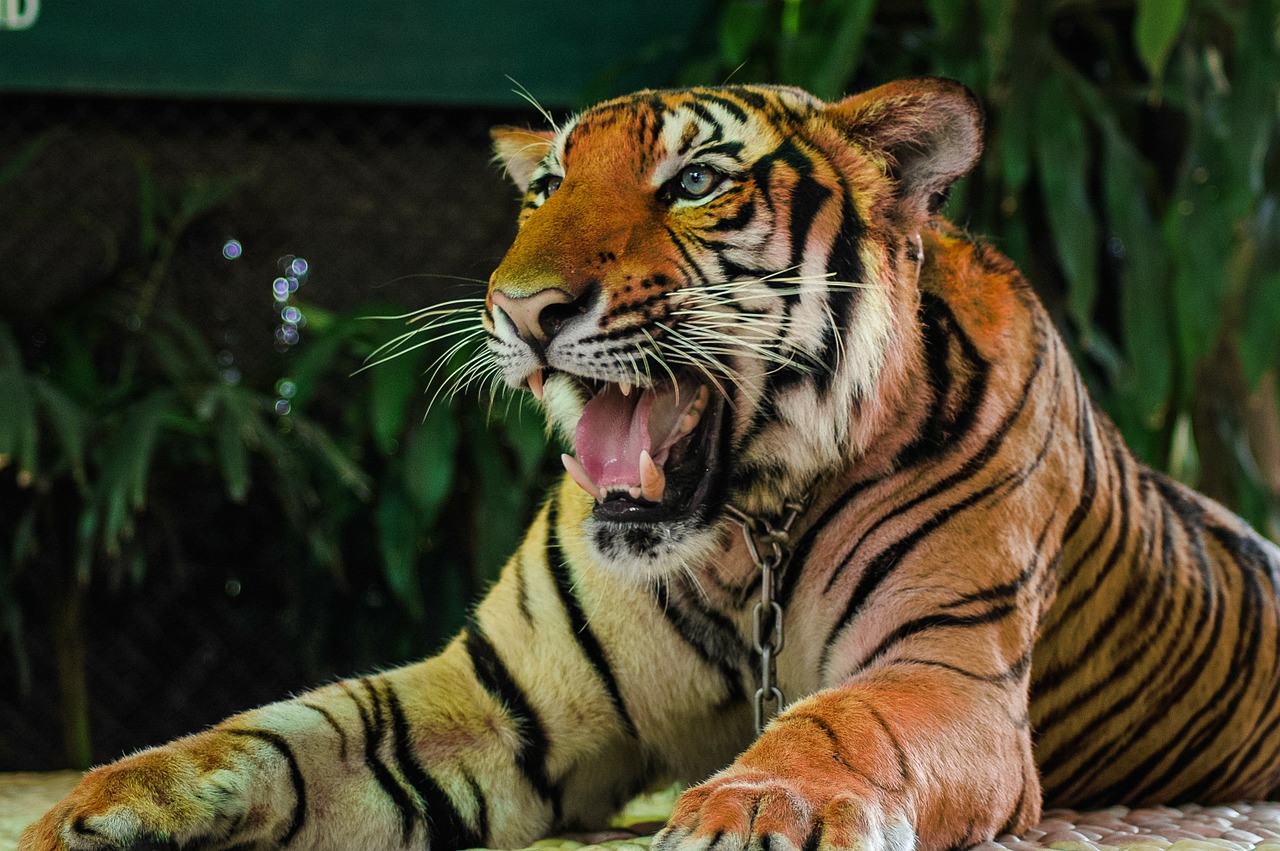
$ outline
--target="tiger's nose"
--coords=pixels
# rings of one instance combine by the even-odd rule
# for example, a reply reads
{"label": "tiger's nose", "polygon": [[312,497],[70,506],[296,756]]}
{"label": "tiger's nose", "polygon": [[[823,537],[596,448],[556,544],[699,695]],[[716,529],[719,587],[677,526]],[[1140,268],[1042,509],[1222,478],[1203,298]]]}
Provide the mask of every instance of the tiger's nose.
{"label": "tiger's nose", "polygon": [[491,297],[495,311],[500,310],[510,319],[520,337],[527,342],[540,345],[544,344],[554,336],[568,319],[580,312],[575,306],[575,301],[571,295],[560,289],[548,288],[524,297],[512,297],[499,290],[494,290]]}

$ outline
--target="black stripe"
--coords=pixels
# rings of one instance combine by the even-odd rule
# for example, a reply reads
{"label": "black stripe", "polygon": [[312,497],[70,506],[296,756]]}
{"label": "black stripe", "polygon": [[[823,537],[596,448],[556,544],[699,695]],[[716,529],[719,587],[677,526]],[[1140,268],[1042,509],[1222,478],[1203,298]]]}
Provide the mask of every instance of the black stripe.
{"label": "black stripe", "polygon": [[333,716],[326,708],[309,703],[303,702],[299,704],[316,712],[322,716],[330,727],[335,731],[339,738],[340,748],[340,758],[345,762],[348,756],[348,748],[346,732]]}
{"label": "black stripe", "polygon": [[672,599],[668,583],[662,583],[655,589],[656,604],[678,637],[695,652],[706,666],[714,668],[719,672],[726,695],[726,702],[736,703],[747,699],[742,679],[742,668],[749,660],[749,649],[743,642],[734,624],[718,611],[699,606],[699,598],[694,593],[682,593],[680,600]]}
{"label": "black stripe", "polygon": [[464,770],[463,774],[476,802],[477,812],[477,825],[475,833],[484,842],[488,842],[490,818],[487,798],[475,777]]}
{"label": "black stripe", "polygon": [[368,677],[362,677],[358,681],[370,699],[369,715],[365,713],[363,705],[357,700],[366,735],[366,763],[379,785],[388,795],[400,814],[402,843],[407,844],[411,837],[415,818],[420,816],[414,801],[382,760],[378,752],[382,740],[386,722],[383,701]]}
{"label": "black stripe", "polygon": [[942,669],[975,681],[998,685],[1021,681],[1027,674],[1030,669],[1033,655],[1033,647],[1028,647],[1024,654],[1016,660],[1004,671],[991,674],[977,673],[953,664],[937,660],[921,659],[910,657],[897,657],[889,664],[894,666],[903,665],[918,665]]}
{"label": "black stripe", "polygon": [[636,736],[637,732],[620,691],[620,687],[606,653],[588,622],[585,612],[574,590],[572,578],[561,547],[556,526],[557,518],[558,500],[554,497],[548,502],[547,521],[546,559],[559,596],[568,618],[570,632],[607,692],[616,712],[630,735]]}
{"label": "black stripe", "polygon": [[[913,508],[941,494],[955,490],[956,486],[976,476],[994,458],[1007,435],[1023,411],[1030,397],[1032,388],[1044,363],[1042,349],[1037,354],[1034,365],[1021,390],[1018,401],[979,450],[972,455],[956,472],[941,479],[924,492],[891,512],[883,515],[856,541],[851,549],[841,560],[841,564],[828,579],[824,591],[830,592],[846,568],[850,566],[859,548],[878,528]],[[875,575],[870,567],[864,573],[846,611],[846,619],[863,605],[866,599],[885,577]]]}
{"label": "black stripe", "polygon": [[[1248,540],[1222,527],[1209,526],[1206,531],[1234,558],[1245,593],[1239,613],[1240,632],[1231,661],[1217,690],[1188,721],[1184,731],[1172,740],[1179,743],[1179,754],[1161,776],[1147,776],[1143,785],[1134,792],[1135,798],[1148,796],[1185,776],[1191,764],[1203,754],[1216,752],[1212,741],[1228,729],[1234,730],[1236,718],[1221,715],[1221,708],[1239,706],[1262,670],[1257,657],[1264,637],[1259,627],[1265,607],[1264,590],[1258,583],[1260,571],[1248,549]],[[1212,782],[1220,779],[1219,766],[1209,767],[1207,779]],[[1201,727],[1192,735],[1186,735],[1197,723]]]}
{"label": "black stripe", "polygon": [[[895,468],[914,466],[963,441],[975,423],[979,407],[986,395],[991,367],[958,323],[948,304],[942,299],[928,292],[922,292],[919,313],[929,386],[933,393],[930,411],[915,440],[901,451],[895,461]],[[949,367],[952,340],[956,343],[971,376],[958,392],[964,395],[952,402],[955,376]]]}
{"label": "black stripe", "polygon": [[273,732],[259,729],[233,729],[223,730],[228,735],[253,738],[271,745],[285,758],[289,768],[290,780],[295,797],[295,801],[292,818],[284,835],[278,842],[280,847],[288,846],[300,831],[306,819],[306,794],[305,781],[296,758],[291,747],[283,736]]}
{"label": "black stripe", "polygon": [[485,690],[507,713],[512,723],[519,731],[522,742],[515,756],[517,766],[535,792],[552,806],[554,821],[558,823],[561,809],[560,788],[548,775],[547,760],[550,746],[543,723],[529,702],[524,691],[514,679],[495,648],[485,636],[481,625],[474,620],[465,632],[464,647],[470,658],[478,681]]}
{"label": "black stripe", "polygon": [[891,650],[894,646],[918,634],[938,629],[978,626],[997,622],[1018,611],[1019,607],[1013,603],[1007,603],[976,614],[962,615],[935,613],[911,619],[900,625],[881,641],[873,651],[850,672],[850,676],[864,670]]}
{"label": "black stripe", "polygon": [[428,830],[427,847],[433,851],[451,848],[473,848],[482,846],[488,837],[485,830],[473,830],[441,787],[429,776],[413,751],[408,721],[392,685],[386,681],[381,694],[390,712],[396,762],[403,776],[419,797],[425,812]]}
{"label": "black stripe", "polygon": [[[1113,646],[1130,647],[1129,651],[1112,665],[1106,676],[1073,694],[1068,701],[1049,712],[1037,722],[1040,728],[1049,729],[1071,717],[1080,722],[1085,704],[1103,694],[1111,701],[1102,708],[1109,718],[1125,707],[1131,706],[1143,686],[1141,678],[1134,680],[1135,669],[1151,651],[1162,657],[1180,646],[1186,634],[1187,620],[1179,617],[1178,627],[1173,634],[1153,628],[1133,640],[1118,643]],[[1168,623],[1177,599],[1173,592],[1174,572],[1173,557],[1176,547],[1171,528],[1172,517],[1161,502],[1161,570],[1158,578],[1137,570],[1133,572],[1134,579],[1095,636],[1111,632],[1120,618],[1133,612],[1136,601],[1127,603],[1122,600],[1135,596],[1132,587],[1135,583],[1146,589],[1141,609],[1133,620],[1141,627]],[[1080,659],[1097,660],[1097,642],[1092,639],[1086,644],[1086,650],[1072,655]],[[1057,750],[1040,754],[1046,773],[1060,762]],[[1051,686],[1044,686],[1037,680],[1033,687],[1039,700]],[[1064,678],[1060,682],[1079,686],[1078,682]],[[1134,687],[1122,690],[1124,683],[1137,683]]]}
{"label": "black stripe", "polygon": [[[1203,674],[1207,661],[1216,648],[1223,628],[1224,608],[1200,534],[1202,524],[1199,508],[1181,497],[1176,490],[1157,478],[1156,483],[1169,500],[1193,556],[1199,564],[1203,576],[1198,620],[1188,633],[1192,637],[1205,635],[1204,627],[1211,617],[1213,622],[1200,653],[1193,657],[1186,653],[1181,654],[1184,662],[1176,676],[1170,676],[1168,671],[1155,667],[1136,689],[1146,691],[1159,687],[1163,700],[1120,730],[1111,730],[1105,739],[1098,733],[1108,720],[1131,706],[1116,702],[1111,711],[1071,738],[1063,747],[1064,752],[1084,757],[1075,772],[1046,790],[1046,797],[1052,797],[1069,790],[1085,788],[1106,768],[1113,764],[1116,755],[1139,745],[1152,728],[1151,719],[1167,719],[1178,702],[1184,700],[1192,684]],[[1160,749],[1157,756],[1162,757],[1168,752]]]}
{"label": "black stripe", "polygon": [[1040,565],[1047,560],[1042,559],[1042,549],[1049,530],[1057,515],[1051,511],[1035,543],[1035,555],[1018,575],[1007,581],[964,594],[941,605],[942,609],[953,609],[974,603],[989,602],[1008,597],[1016,597],[1026,586],[1030,579],[1038,573]]}

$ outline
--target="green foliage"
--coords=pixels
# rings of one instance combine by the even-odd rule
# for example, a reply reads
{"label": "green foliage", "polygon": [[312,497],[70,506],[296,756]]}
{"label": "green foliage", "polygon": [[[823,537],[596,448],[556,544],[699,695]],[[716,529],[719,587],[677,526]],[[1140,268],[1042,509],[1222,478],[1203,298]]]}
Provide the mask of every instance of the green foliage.
{"label": "green foliage", "polygon": [[[445,346],[429,339],[367,370],[363,366],[404,329],[399,323],[366,319],[373,307],[345,316],[301,304],[308,321],[305,341],[251,376],[227,370],[183,308],[171,264],[185,234],[196,221],[254,180],[251,176],[191,179],[176,188],[159,184],[144,159],[138,158],[138,261],[116,270],[99,297],[72,306],[37,353],[10,321],[0,326],[0,498],[20,509],[0,522],[0,628],[8,634],[22,685],[30,683],[22,613],[11,588],[26,573],[34,573],[57,608],[59,654],[69,758],[78,765],[89,761],[81,601],[91,582],[142,583],[151,571],[182,560],[163,543],[173,514],[200,509],[218,497],[282,518],[286,550],[299,556],[290,571],[341,587],[348,558],[380,557],[382,579],[421,637],[437,638],[459,627],[477,587],[489,583],[514,547],[546,479],[543,423],[534,409],[495,400],[487,422],[475,396],[429,407],[428,371],[445,353]],[[39,143],[21,151],[17,162],[0,167],[0,177],[18,173],[41,155]],[[280,387],[290,384],[289,407],[279,405]]]}
{"label": "green foliage", "polygon": [[829,99],[899,77],[930,74],[956,77],[977,91],[987,110],[987,150],[979,169],[955,190],[946,213],[955,221],[988,237],[1020,264],[1041,292],[1073,346],[1093,391],[1147,462],[1188,478],[1275,535],[1280,534],[1280,468],[1258,464],[1280,412],[1249,403],[1256,393],[1274,399],[1280,354],[1280,0],[1147,0],[1102,4],[1004,0],[924,0],[918,2],[795,0],[723,0],[717,34],[716,62],[691,60],[682,83],[753,81],[793,83]]}

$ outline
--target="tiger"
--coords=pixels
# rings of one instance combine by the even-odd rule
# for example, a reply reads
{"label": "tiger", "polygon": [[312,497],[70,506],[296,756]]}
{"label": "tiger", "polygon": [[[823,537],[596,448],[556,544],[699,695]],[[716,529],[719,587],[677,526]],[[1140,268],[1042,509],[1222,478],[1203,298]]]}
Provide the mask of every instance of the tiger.
{"label": "tiger", "polygon": [[980,158],[984,118],[978,99],[959,82],[926,78],[892,82],[829,104],[793,87],[750,85],[644,91],[598,104],[549,129],[495,128],[495,156],[522,194],[517,234],[470,315],[484,338],[477,368],[536,398],[565,447],[564,472],[466,627],[437,655],[413,665],[327,685],[99,768],[22,835],[22,851],[129,849],[359,849],[519,847],[551,833],[601,825],[629,796],[663,782],[687,785],[651,846],[658,851],[943,851],[1032,828],[1045,807],[1223,801],[1268,796],[1280,781],[1279,550],[1226,509],[1139,462],[1089,395],[1050,316],[1011,260],[944,219],[948,191]]}

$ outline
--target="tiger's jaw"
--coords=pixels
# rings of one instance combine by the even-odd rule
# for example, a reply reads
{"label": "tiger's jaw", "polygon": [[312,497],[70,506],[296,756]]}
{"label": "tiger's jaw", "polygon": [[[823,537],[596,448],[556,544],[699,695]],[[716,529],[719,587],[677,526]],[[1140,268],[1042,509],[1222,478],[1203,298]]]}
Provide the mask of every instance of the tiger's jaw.
{"label": "tiger's jaw", "polygon": [[653,579],[692,563],[710,547],[711,530],[723,512],[730,466],[728,401],[688,372],[643,386],[579,379],[558,371],[544,377],[540,370],[531,375],[530,388],[541,395],[549,417],[575,450],[562,456],[565,468],[581,490],[595,502],[587,523],[587,542],[604,568],[639,579]]}

